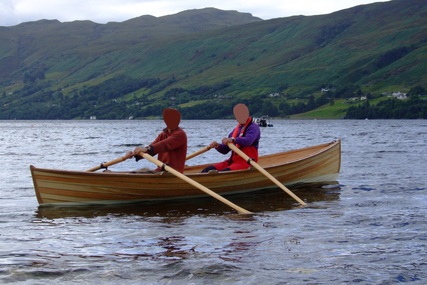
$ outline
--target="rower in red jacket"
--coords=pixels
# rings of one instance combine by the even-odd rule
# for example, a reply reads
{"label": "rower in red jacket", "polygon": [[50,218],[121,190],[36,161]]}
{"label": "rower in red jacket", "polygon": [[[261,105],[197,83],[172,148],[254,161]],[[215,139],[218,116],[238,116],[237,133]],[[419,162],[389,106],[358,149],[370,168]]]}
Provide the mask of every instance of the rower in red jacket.
{"label": "rower in red jacket", "polygon": [[[145,147],[137,147],[134,151],[129,153],[128,156],[130,157],[134,156],[137,161],[142,158],[138,154],[141,152],[147,153],[153,156],[157,154],[160,161],[180,172],[183,173],[185,164],[187,149],[187,137],[185,131],[181,128],[179,126],[181,116],[178,110],[169,108],[163,109],[163,118],[167,127],[163,130],[151,144]],[[158,166],[153,172],[159,172],[163,170]]]}

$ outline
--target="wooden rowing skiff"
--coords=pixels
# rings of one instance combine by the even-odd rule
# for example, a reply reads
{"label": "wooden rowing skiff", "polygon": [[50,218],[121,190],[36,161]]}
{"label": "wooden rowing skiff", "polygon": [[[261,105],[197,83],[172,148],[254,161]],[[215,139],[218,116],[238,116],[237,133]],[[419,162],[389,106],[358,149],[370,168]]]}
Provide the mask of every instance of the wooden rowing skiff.
{"label": "wooden rowing skiff", "polygon": [[[30,168],[38,202],[41,205],[49,204],[116,203],[188,198],[207,196],[205,193],[170,173],[164,172],[153,174],[144,174],[136,172],[97,172],[43,169],[31,165]],[[341,161],[341,140],[336,140],[329,143],[322,144],[284,152],[260,156],[258,164],[279,181],[287,186],[303,183],[313,183],[332,182],[337,180],[339,174]],[[206,173],[200,173],[208,164],[200,165],[186,166],[183,174],[220,195],[240,193],[270,188],[278,188],[275,184],[259,171],[254,168],[246,170]]]}

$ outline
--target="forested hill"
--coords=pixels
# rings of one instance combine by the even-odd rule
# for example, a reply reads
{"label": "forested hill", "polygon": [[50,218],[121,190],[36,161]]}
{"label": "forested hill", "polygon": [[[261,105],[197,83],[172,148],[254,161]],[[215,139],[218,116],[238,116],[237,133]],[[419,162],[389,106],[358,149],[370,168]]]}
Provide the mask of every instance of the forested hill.
{"label": "forested hill", "polygon": [[99,24],[88,21],[63,23],[53,20],[30,22],[11,27],[0,27],[0,119],[86,119],[92,116],[102,119],[142,118],[161,115],[161,110],[168,105],[181,109],[184,118],[223,118],[230,115],[232,106],[238,101],[248,104],[253,115],[287,116],[312,110],[324,106],[342,106],[335,115],[344,116],[347,109],[360,111],[359,106],[367,103],[352,103],[354,98],[367,98],[373,104],[398,91],[419,97],[423,106],[427,79],[427,0],[393,0],[391,1],[359,6],[326,15],[314,16],[299,16],[262,20],[249,14],[210,8],[187,11],[164,17],[143,16],[120,23]]}

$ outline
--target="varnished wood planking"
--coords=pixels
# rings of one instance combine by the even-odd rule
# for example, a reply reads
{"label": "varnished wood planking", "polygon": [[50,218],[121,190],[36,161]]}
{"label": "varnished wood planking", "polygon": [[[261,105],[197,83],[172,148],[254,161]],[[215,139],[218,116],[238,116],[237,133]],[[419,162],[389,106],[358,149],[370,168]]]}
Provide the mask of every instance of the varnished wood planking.
{"label": "varnished wood planking", "polygon": [[[92,172],[40,169],[31,166],[32,176],[37,197],[39,204],[68,202],[81,203],[103,201],[125,201],[148,200],[193,197],[206,194],[169,173],[157,174],[148,174],[108,172]],[[283,184],[290,185],[301,182],[307,183],[312,182],[320,182],[324,179],[336,179],[340,170],[341,150],[340,140],[329,143],[260,157],[259,164]],[[277,186],[255,169],[207,174],[200,174],[201,166],[187,166],[185,174],[192,179],[220,194],[251,191]]]}

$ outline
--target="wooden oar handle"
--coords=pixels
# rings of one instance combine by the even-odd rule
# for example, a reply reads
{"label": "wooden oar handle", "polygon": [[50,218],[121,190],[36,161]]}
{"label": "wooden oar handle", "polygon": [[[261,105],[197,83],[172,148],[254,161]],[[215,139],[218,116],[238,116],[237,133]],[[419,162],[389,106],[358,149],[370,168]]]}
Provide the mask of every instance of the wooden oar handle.
{"label": "wooden oar handle", "polygon": [[128,159],[129,158],[131,158],[127,155],[124,156],[111,161],[102,163],[100,165],[87,170],[85,171],[92,172],[98,170],[102,168],[107,168],[109,166],[119,163]]}
{"label": "wooden oar handle", "polygon": [[206,146],[202,148],[195,152],[191,154],[186,157],[186,160],[188,160],[205,152],[211,149],[211,147],[210,146]]}

